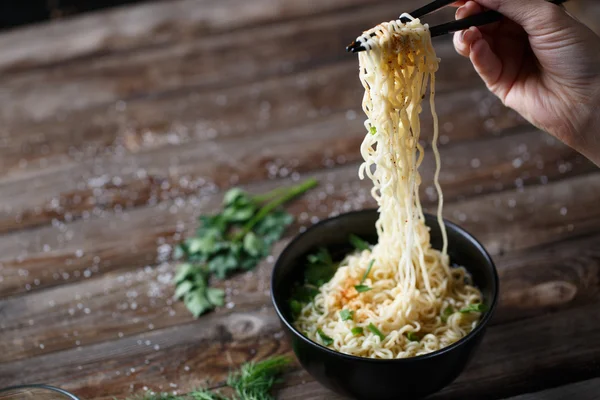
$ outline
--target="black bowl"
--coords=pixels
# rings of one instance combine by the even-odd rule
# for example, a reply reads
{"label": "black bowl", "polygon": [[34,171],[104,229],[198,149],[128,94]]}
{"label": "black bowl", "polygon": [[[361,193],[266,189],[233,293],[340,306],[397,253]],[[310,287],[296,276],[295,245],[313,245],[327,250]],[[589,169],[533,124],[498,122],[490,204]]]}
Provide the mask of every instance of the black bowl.
{"label": "black bowl", "polygon": [[[366,210],[343,214],[334,218],[323,220],[295,238],[284,250],[275,264],[272,276],[271,289],[272,300],[276,311],[291,341],[293,350],[303,367],[321,384],[339,394],[359,399],[377,400],[422,398],[440,390],[454,380],[464,369],[482,340],[486,327],[496,307],[498,291],[498,277],[493,261],[480,243],[460,227],[444,220],[448,237],[448,251],[451,263],[463,266],[471,273],[475,284],[482,292],[485,304],[489,306],[489,310],[483,314],[480,322],[474,330],[456,343],[435,352],[411,358],[387,360],[373,359],[348,355],[331,350],[307,338],[293,326],[288,302],[293,285],[301,279],[306,255],[322,245],[332,250],[339,256],[351,250],[348,244],[348,236],[352,233],[375,243],[377,239],[375,225],[378,215],[377,210]],[[442,244],[441,234],[436,217],[426,214],[426,224],[430,227],[431,241],[434,248],[440,249]]]}

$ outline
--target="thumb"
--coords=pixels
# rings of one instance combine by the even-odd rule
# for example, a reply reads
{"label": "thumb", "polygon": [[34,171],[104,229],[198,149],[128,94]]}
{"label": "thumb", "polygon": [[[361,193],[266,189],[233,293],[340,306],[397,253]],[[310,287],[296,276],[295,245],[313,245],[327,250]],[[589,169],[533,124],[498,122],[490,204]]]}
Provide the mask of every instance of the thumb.
{"label": "thumb", "polygon": [[556,31],[569,24],[572,20],[564,10],[559,6],[548,1],[544,0],[477,0],[478,3],[490,9],[497,11],[523,27],[529,36],[542,36]]}

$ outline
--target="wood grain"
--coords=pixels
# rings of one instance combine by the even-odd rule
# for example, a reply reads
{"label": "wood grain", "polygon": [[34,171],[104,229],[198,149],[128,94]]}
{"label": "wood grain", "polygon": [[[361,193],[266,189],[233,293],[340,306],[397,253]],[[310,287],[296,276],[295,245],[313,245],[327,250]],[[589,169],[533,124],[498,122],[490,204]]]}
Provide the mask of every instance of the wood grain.
{"label": "wood grain", "polygon": [[600,378],[596,378],[585,381],[567,385],[534,393],[525,394],[513,397],[507,400],[560,400],[569,398],[579,400],[596,400],[600,391]]}
{"label": "wood grain", "polygon": [[[311,174],[321,181],[320,189],[306,196],[306,200],[291,208],[304,224],[312,217],[322,218],[332,213],[373,205],[368,181],[359,181],[355,162],[344,166],[352,148],[358,147],[363,134],[361,128],[354,134],[346,131],[344,140],[336,140],[337,131],[328,129],[329,124],[309,132],[315,139],[307,142],[303,129],[296,132],[297,145],[289,146],[294,136],[273,135],[273,144],[261,149],[261,144],[229,145],[222,150],[215,146],[205,150],[206,157],[198,159],[194,150],[186,154],[178,153],[179,160],[195,170],[189,174],[177,173],[184,178],[157,176],[162,171],[152,157],[146,158],[152,178],[141,180],[150,184],[151,190],[137,192],[108,182],[102,188],[99,202],[94,195],[94,190],[75,192],[63,198],[64,207],[60,214],[76,220],[62,223],[54,210],[41,212],[37,217],[58,219],[52,226],[6,235],[0,246],[0,259],[4,267],[4,276],[0,291],[0,297],[84,279],[84,273],[96,275],[104,272],[153,264],[157,260],[159,245],[170,244],[193,227],[195,218],[201,213],[215,212],[220,206],[221,196],[211,184],[196,185],[191,177],[210,173],[218,174],[214,181],[222,181],[227,174],[236,174],[242,182],[255,181],[284,174],[300,179],[302,173],[309,174],[312,169],[339,165],[335,168]],[[446,201],[461,201],[467,198],[523,186],[551,182],[595,170],[590,163],[582,161],[573,151],[538,132],[527,132],[513,136],[511,141],[492,139],[448,146],[441,151],[446,168],[441,176]],[[422,175],[425,182],[431,182],[434,169],[433,157],[428,153],[422,166]],[[265,192],[281,184],[281,179],[246,186],[252,192]],[[422,188],[422,198],[426,205],[437,201],[433,187],[427,185]],[[446,215],[461,223],[464,215],[459,206],[447,208]],[[509,212],[501,223],[505,223],[521,195],[515,198],[512,194],[503,200]],[[234,154],[241,151],[238,166],[231,166],[228,159],[217,154]],[[323,154],[316,144],[323,144],[331,134],[329,153]],[[59,269],[50,272],[44,267],[49,263],[61,264]],[[224,163],[215,168],[216,157]],[[498,206],[491,204],[491,213]],[[514,160],[520,160],[517,168]]]}
{"label": "wood grain", "polygon": [[[110,274],[74,285],[62,285],[53,290],[30,294],[24,300],[18,297],[0,302],[0,312],[3,317],[0,326],[4,333],[4,345],[0,344],[0,362],[24,358],[65,349],[73,345],[74,340],[84,345],[113,339],[116,331],[123,336],[142,332],[150,325],[157,329],[192,320],[181,304],[173,305],[171,300],[173,267],[165,263],[155,271],[148,267],[135,271]],[[497,203],[481,196],[470,201],[450,204],[446,208],[459,215],[469,209],[471,218],[483,215],[480,222],[461,222],[472,234],[481,239],[486,247],[498,253],[519,250],[514,254],[499,257],[499,266],[503,289],[500,302],[507,311],[498,311],[497,322],[505,322],[583,303],[588,304],[598,301],[600,261],[600,237],[591,233],[596,232],[600,223],[600,215],[596,218],[594,227],[581,224],[577,213],[556,214],[555,218],[549,219],[554,205],[545,210],[537,206],[539,212],[548,217],[544,225],[522,224],[518,232],[514,232],[512,226],[503,221],[511,208],[506,201]],[[227,301],[244,309],[254,309],[268,303],[269,271],[273,258],[262,264],[259,272],[225,283],[231,294]],[[521,193],[511,191],[493,196],[494,199],[510,198],[519,201],[541,193],[560,192],[563,181],[556,184],[527,188]],[[588,187],[599,180],[597,174],[574,179],[568,183],[573,189],[575,180],[582,187]],[[569,226],[573,226],[568,233],[571,237],[582,236],[581,241],[555,243],[564,239]],[[54,332],[47,328],[53,320],[62,320],[63,324]],[[597,183],[590,200],[596,201],[600,187]],[[492,228],[494,232],[493,237],[486,237],[485,231]],[[285,242],[276,246],[274,256],[281,250]],[[71,330],[79,332],[75,340],[70,334]],[[568,206],[568,196],[559,204]],[[582,200],[586,193],[581,191],[578,200]],[[318,211],[312,215],[326,216]],[[528,238],[516,244],[518,238]],[[555,223],[564,229],[555,229]],[[552,195],[557,201],[561,197]]]}
{"label": "wood grain", "polygon": [[[368,0],[255,0],[179,0],[135,5],[0,34],[0,317],[0,387],[36,381],[61,386],[87,399],[113,399],[150,389],[184,392],[199,384],[221,387],[230,369],[246,361],[292,352],[268,300],[269,278],[274,258],[295,234],[320,219],[346,211],[373,206],[369,182],[358,181],[359,147],[364,133],[356,59],[343,51],[344,46],[365,28],[420,5],[421,1]],[[600,171],[577,153],[528,125],[488,92],[467,60],[456,55],[450,37],[436,39],[435,47],[443,62],[437,75],[436,102],[441,123],[442,181],[445,197],[445,216],[473,233],[495,257],[501,280],[500,306],[477,357],[459,379],[433,399],[532,399],[587,398],[598,390],[600,336]],[[172,244],[194,231],[197,215],[218,210],[224,190],[236,185],[257,194],[313,175],[321,185],[288,207],[298,220],[255,271],[214,284],[227,290],[226,306],[195,321],[182,304],[171,300],[174,265],[168,261]],[[337,399],[294,363],[277,392],[281,399]],[[434,209],[437,199],[431,183],[435,166],[427,145],[421,197],[427,209]],[[569,10],[597,30],[598,1],[571,0]],[[430,141],[429,109],[423,109],[423,143]],[[426,19],[432,24],[452,18],[452,8]]]}

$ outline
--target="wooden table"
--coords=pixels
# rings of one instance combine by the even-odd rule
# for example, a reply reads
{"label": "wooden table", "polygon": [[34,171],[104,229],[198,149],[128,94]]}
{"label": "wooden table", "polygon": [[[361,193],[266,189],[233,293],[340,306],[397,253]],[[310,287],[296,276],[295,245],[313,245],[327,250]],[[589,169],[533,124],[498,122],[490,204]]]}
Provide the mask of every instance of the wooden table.
{"label": "wooden table", "polygon": [[[270,304],[268,282],[274,258],[300,228],[334,213],[372,206],[369,181],[358,181],[359,145],[364,134],[356,57],[344,53],[344,45],[363,29],[417,7],[419,1],[313,0],[187,0],[137,5],[1,34],[0,42],[0,387],[37,381],[57,385],[87,399],[121,398],[147,389],[183,392],[202,383],[221,386],[229,370],[244,362],[291,352]],[[502,287],[501,304],[477,357],[459,379],[434,399],[600,399],[600,171],[585,159],[516,116],[487,91],[467,61],[457,56],[448,37],[436,39],[435,48],[443,61],[438,76],[437,105],[440,118],[446,217],[461,224],[484,242],[498,264]],[[171,301],[173,265],[169,260],[171,245],[194,230],[198,214],[218,210],[223,190],[236,184],[256,193],[311,176],[319,178],[321,186],[288,208],[299,220],[257,270],[236,277],[219,286],[227,288],[227,306],[194,321],[182,304]],[[337,397],[319,385],[295,363],[277,394],[281,399],[332,399]],[[600,31],[600,5],[593,0],[572,2],[572,10]],[[436,204],[431,197],[432,155],[427,153],[423,168],[423,200],[430,209]],[[444,13],[427,20],[434,23],[450,17]]]}

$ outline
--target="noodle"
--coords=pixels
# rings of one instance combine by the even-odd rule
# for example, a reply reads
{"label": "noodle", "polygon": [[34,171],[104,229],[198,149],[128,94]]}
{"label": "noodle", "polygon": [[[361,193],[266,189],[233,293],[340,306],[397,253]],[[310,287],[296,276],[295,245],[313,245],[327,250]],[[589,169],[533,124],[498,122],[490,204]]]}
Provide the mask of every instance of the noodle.
{"label": "noodle", "polygon": [[[385,359],[410,357],[436,351],[462,338],[476,326],[480,312],[457,312],[465,307],[482,302],[480,291],[472,285],[471,278],[464,268],[450,268],[447,252],[447,238],[442,219],[443,198],[439,182],[440,159],[437,147],[438,123],[434,105],[435,79],[438,63],[431,41],[428,26],[404,13],[411,21],[405,24],[398,20],[381,24],[364,33],[360,40],[367,50],[359,54],[360,79],[365,89],[363,109],[368,118],[365,123],[367,133],[361,146],[361,153],[364,161],[359,170],[359,178],[369,177],[373,182],[372,195],[378,203],[379,218],[376,223],[378,243],[370,248],[346,256],[330,281],[322,285],[313,300],[303,306],[294,325],[311,339],[323,344],[319,336],[323,334],[331,339],[328,347],[349,355]],[[443,247],[441,251],[432,248],[419,197],[420,176],[418,169],[425,152],[419,143],[421,102],[425,98],[428,82],[430,86],[430,102],[434,125],[433,150],[436,162],[434,182],[439,198],[437,217],[443,237]],[[372,269],[364,281],[369,290],[360,293],[355,289],[373,260]],[[340,310],[354,311],[351,319],[342,320]]]}

